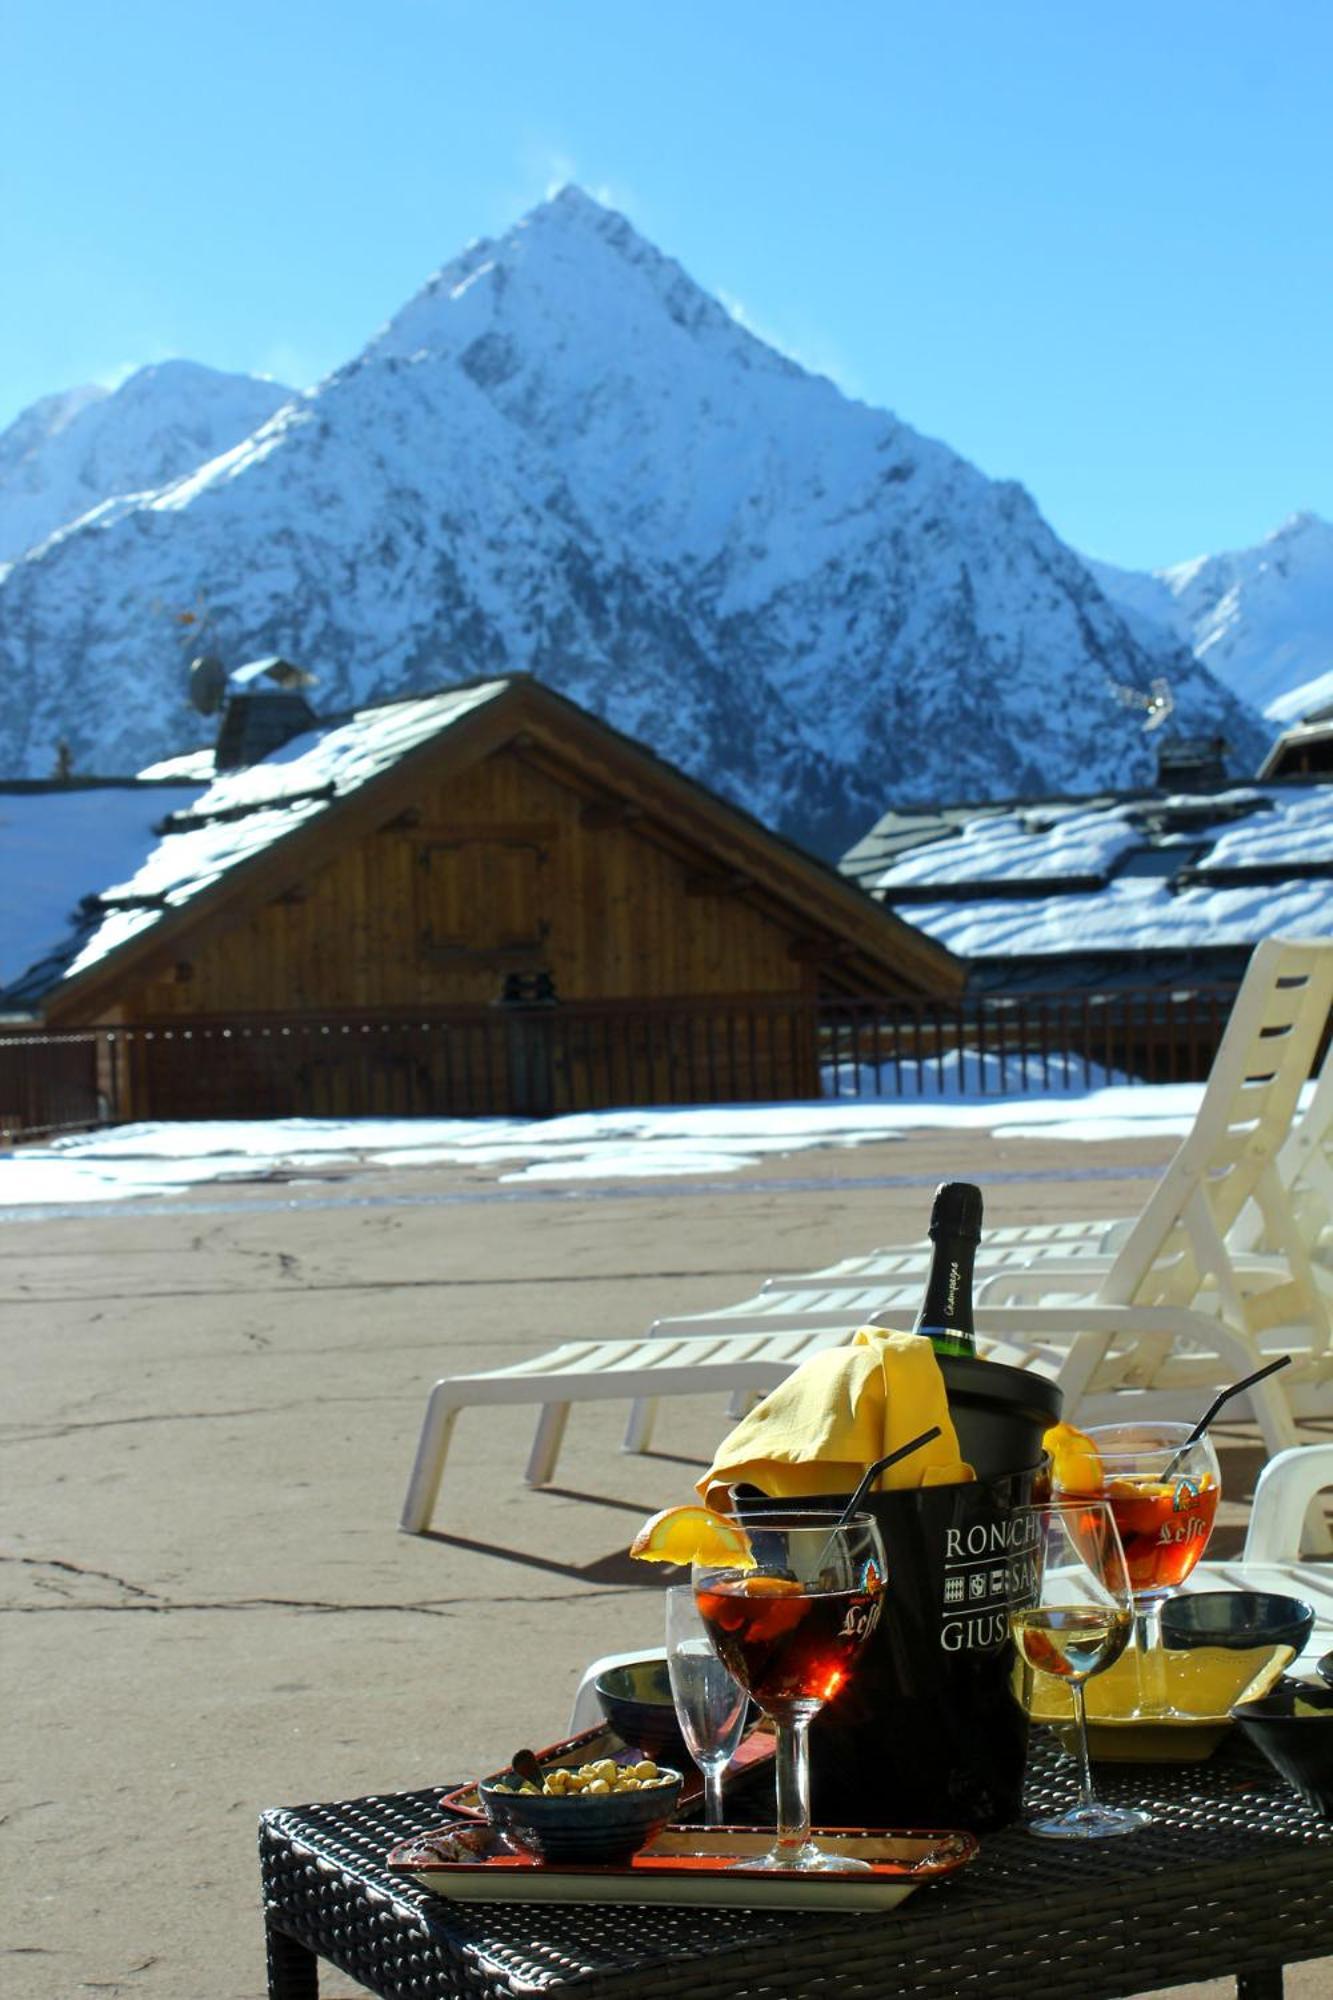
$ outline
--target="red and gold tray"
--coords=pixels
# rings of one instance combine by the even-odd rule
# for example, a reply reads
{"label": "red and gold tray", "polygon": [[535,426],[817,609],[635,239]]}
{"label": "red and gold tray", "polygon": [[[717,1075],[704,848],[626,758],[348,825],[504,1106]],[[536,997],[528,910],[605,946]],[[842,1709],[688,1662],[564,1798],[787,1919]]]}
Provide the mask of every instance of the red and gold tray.
{"label": "red and gold tray", "polygon": [[437,1895],[464,1901],[503,1900],[566,1903],[646,1903],[887,1912],[905,1900],[918,1886],[943,1878],[967,1864],[979,1850],[976,1838],[968,1833],[870,1829],[813,1829],[820,1847],[870,1864],[853,1872],[760,1870],[756,1865],[772,1846],[773,1831],[750,1827],[672,1826],[624,1866],[611,1867],[546,1863],[510,1847],[498,1833],[471,1820],[460,1819],[395,1846],[387,1865]]}

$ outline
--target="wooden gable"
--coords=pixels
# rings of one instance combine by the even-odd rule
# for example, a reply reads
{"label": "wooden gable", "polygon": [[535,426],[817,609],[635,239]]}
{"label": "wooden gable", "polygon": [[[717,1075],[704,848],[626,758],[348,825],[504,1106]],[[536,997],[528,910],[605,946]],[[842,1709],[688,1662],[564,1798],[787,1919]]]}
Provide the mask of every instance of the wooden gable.
{"label": "wooden gable", "polygon": [[852,886],[552,692],[533,683],[517,683],[225,877],[153,929],[51,995],[47,1018],[135,1020],[491,1003],[509,975],[549,971],[561,1000],[632,1000],[730,995],[809,995],[830,990],[951,996],[962,986],[956,961]]}

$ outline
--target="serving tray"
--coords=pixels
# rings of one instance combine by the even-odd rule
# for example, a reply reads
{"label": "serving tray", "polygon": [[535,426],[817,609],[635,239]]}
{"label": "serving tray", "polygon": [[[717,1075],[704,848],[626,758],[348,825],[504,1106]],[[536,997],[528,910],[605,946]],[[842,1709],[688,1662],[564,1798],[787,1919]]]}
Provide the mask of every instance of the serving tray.
{"label": "serving tray", "polygon": [[[773,1831],[750,1827],[676,1826],[665,1831],[625,1866],[607,1867],[548,1864],[509,1846],[499,1834],[470,1820],[458,1820],[394,1846],[386,1865],[434,1894],[457,1900],[663,1904],[888,1912],[919,1887],[965,1867],[979,1849],[975,1836],[962,1832],[862,1829],[812,1829],[820,1847],[870,1864],[853,1872],[764,1870],[755,1866],[773,1845]],[[458,1855],[460,1834],[467,1851]]]}
{"label": "serving tray", "polygon": [[[1248,1649],[1202,1647],[1163,1653],[1168,1712],[1157,1714],[1140,1708],[1139,1655],[1131,1648],[1110,1669],[1086,1682],[1089,1752],[1095,1761],[1198,1762],[1209,1758],[1234,1725],[1230,1710],[1238,1702],[1258,1697],[1275,1685],[1294,1656],[1291,1646],[1266,1645]],[[1069,1688],[1050,1675],[1033,1675],[1027,1707],[1032,1720],[1054,1724],[1067,1747],[1075,1741]]]}

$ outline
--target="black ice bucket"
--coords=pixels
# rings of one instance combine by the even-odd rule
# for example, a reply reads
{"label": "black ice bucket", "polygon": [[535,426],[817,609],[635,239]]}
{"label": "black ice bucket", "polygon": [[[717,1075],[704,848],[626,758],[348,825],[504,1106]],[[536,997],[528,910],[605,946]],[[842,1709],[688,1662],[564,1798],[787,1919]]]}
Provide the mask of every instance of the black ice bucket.
{"label": "black ice bucket", "polygon": [[[887,1589],[876,1629],[846,1684],[810,1726],[812,1814],[815,1824],[958,1828],[982,1833],[1011,1823],[1020,1810],[1029,1723],[1013,1692],[1014,1649],[1007,1616],[1008,1567],[1032,1531],[1016,1512],[1030,1502],[1042,1457],[1041,1435],[1060,1417],[1061,1393],[1054,1383],[1027,1371],[975,1359],[940,1360],[962,1455],[978,1474],[974,1483],[872,1495],[865,1505],[879,1523],[887,1559]],[[848,1495],[799,1501],[743,1501],[743,1518],[795,1507],[838,1514]]]}

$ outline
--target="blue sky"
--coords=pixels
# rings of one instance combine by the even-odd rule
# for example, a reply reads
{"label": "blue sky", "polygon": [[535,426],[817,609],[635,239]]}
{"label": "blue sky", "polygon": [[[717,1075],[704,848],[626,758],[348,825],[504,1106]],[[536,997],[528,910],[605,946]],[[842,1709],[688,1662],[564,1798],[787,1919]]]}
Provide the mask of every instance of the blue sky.
{"label": "blue sky", "polygon": [[1333,515],[1333,6],[1311,0],[749,0],[116,0],[3,0],[0,144],[0,426],[38,395],[174,354],[305,384],[339,363],[471,236],[498,232],[565,178],[609,199],[760,333],[998,475],[1023,480],[1057,530],[1086,552],[1141,567],[1253,542],[1299,507]]}

